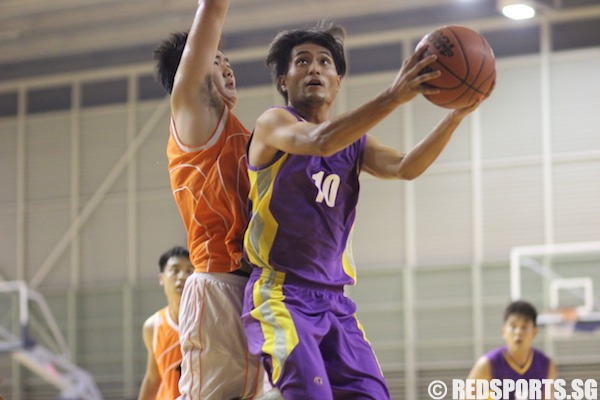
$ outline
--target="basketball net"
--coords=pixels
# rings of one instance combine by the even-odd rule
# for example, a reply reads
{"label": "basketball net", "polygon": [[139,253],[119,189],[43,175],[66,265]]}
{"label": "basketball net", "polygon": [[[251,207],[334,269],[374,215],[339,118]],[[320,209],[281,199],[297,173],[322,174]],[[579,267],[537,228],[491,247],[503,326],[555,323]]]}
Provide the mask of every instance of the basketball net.
{"label": "basketball net", "polygon": [[575,330],[576,325],[578,320],[578,313],[576,308],[569,307],[565,307],[556,311],[561,316],[560,322],[548,325],[548,332],[552,337],[559,338],[567,338],[571,337]]}

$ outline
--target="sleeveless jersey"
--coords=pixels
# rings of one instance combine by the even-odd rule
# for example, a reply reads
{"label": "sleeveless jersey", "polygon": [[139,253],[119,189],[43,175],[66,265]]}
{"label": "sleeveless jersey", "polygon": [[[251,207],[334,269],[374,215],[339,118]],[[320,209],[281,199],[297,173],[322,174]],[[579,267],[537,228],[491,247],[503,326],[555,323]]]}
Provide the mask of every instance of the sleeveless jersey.
{"label": "sleeveless jersey", "polygon": [[[285,279],[327,286],[341,286],[355,283],[356,275],[351,246],[351,233],[354,222],[359,192],[359,172],[366,141],[366,135],[359,140],[330,157],[305,156],[280,152],[270,164],[257,168],[249,166],[251,215],[244,243],[246,253],[251,263],[260,268],[268,268],[285,274]],[[294,110],[286,107],[298,120],[303,121]]]}
{"label": "sleeveless jersey", "polygon": [[186,146],[179,140],[173,118],[171,118],[170,135],[167,150],[169,162],[169,172],[172,191],[187,232],[190,257],[196,272],[230,272],[238,269],[242,253],[243,237],[248,218],[247,199],[249,187],[246,163],[246,148],[249,136],[249,132],[225,106],[218,125],[208,142],[204,145],[192,148]]}
{"label": "sleeveless jersey", "polygon": [[[547,379],[549,374],[550,362],[549,358],[542,352],[532,347],[531,355],[525,365],[521,366],[515,363],[508,354],[508,349],[504,346],[493,350],[486,354],[486,358],[490,361],[492,379],[509,379],[515,382],[520,379],[531,380],[538,380]],[[515,393],[513,392],[509,393],[509,400],[515,399]]]}
{"label": "sleeveless jersey", "polygon": [[171,400],[176,399],[179,395],[178,384],[180,376],[180,368],[182,357],[180,349],[179,334],[179,329],[177,324],[172,320],[168,311],[168,306],[155,313],[154,320],[154,325],[153,348],[156,363],[162,380],[156,398],[158,400]]}

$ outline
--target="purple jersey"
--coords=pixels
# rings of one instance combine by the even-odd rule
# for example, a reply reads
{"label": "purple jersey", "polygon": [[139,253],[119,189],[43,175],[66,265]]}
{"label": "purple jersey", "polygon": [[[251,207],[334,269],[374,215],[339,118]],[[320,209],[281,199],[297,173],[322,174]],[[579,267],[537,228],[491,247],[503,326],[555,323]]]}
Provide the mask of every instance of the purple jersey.
{"label": "purple jersey", "polygon": [[[508,379],[516,381],[520,379],[531,380],[540,380],[548,378],[550,364],[550,360],[544,353],[532,347],[531,355],[524,365],[518,365],[510,356],[505,346],[493,350],[486,354],[486,358],[490,361],[492,379]],[[510,393],[510,399],[514,399],[514,393]]]}
{"label": "purple jersey", "polygon": [[[257,168],[249,166],[251,217],[244,241],[245,251],[251,263],[260,268],[266,268],[285,273],[288,279],[320,285],[339,286],[355,283],[356,277],[351,248],[351,237],[359,191],[359,170],[366,143],[366,136],[330,157],[296,155],[282,152],[270,164]],[[285,108],[300,121],[302,120],[292,108]]]}

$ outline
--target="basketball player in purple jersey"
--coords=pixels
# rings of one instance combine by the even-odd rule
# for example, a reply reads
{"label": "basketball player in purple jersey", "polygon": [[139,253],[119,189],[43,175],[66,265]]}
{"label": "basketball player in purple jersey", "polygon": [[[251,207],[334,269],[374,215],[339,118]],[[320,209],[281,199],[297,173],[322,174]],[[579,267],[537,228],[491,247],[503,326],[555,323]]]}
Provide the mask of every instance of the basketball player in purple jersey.
{"label": "basketball player in purple jersey", "polygon": [[[545,379],[556,379],[556,368],[553,362],[541,351],[533,347],[532,343],[538,332],[536,323],[537,311],[530,303],[523,301],[515,301],[508,305],[504,313],[504,323],[502,329],[502,335],[506,345],[495,349],[482,356],[473,367],[469,374],[468,379],[481,379],[490,381],[494,379],[507,379],[515,382],[520,379],[541,381]],[[509,394],[511,400],[516,399],[515,392]],[[545,388],[542,384],[542,394]]]}
{"label": "basketball player in purple jersey", "polygon": [[252,353],[260,355],[273,383],[285,399],[389,399],[388,389],[374,353],[356,316],[356,305],[344,295],[344,286],[356,283],[356,273],[351,251],[351,235],[359,191],[359,173],[363,170],[379,178],[414,179],[424,172],[441,152],[464,117],[477,108],[480,102],[466,109],[450,111],[425,139],[406,154],[382,144],[366,133],[399,106],[422,93],[436,93],[436,90],[420,85],[440,75],[438,71],[418,75],[420,71],[435,60],[435,55],[419,60],[426,48],[420,49],[404,62],[393,84],[374,99],[345,114],[332,118],[331,109],[346,70],[343,45],[344,31],[338,27],[281,32],[272,42],[267,60],[273,71],[277,87],[287,103],[286,107],[271,108],[259,116],[248,149],[250,183],[251,218],[244,242],[246,255],[254,268],[246,288],[243,319]]}

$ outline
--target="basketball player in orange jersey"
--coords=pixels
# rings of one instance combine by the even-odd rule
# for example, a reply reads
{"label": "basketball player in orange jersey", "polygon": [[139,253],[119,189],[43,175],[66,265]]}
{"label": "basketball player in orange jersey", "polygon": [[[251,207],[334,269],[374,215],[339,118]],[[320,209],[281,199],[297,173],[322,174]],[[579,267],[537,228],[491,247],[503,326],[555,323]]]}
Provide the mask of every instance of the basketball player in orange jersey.
{"label": "basketball player in orange jersey", "polygon": [[159,260],[159,283],[163,288],[167,301],[167,306],[159,310],[145,321],[143,328],[143,338],[148,354],[146,370],[140,390],[138,400],[173,400],[179,396],[178,385],[180,374],[181,355],[179,341],[178,317],[181,295],[186,279],[195,270],[189,259],[189,253],[184,247],[175,247],[162,254]]}
{"label": "basketball player in orange jersey", "polygon": [[252,398],[259,393],[265,376],[258,358],[249,354],[247,343],[241,320],[243,294],[250,270],[241,264],[243,236],[247,223],[247,196],[249,188],[245,152],[249,133],[232,112],[237,102],[236,83],[229,61],[218,48],[220,38],[229,4],[229,0],[200,0],[189,34],[183,33],[174,34],[154,51],[159,79],[170,94],[172,116],[167,151],[172,192],[187,231],[190,255],[195,271],[187,280],[182,296],[179,319],[182,357],[182,369],[179,387],[182,399],[222,400]]}

